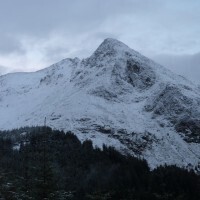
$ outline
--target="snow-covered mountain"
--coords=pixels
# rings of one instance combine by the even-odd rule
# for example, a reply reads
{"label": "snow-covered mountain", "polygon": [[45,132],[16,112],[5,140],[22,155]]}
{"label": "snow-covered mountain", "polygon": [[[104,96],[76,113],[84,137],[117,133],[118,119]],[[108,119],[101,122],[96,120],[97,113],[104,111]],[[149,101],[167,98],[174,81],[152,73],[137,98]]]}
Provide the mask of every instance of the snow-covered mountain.
{"label": "snow-covered mountain", "polygon": [[77,58],[71,59],[65,59],[45,69],[32,73],[16,73],[0,76],[0,129],[11,129],[24,126],[43,125],[45,117],[47,118],[47,125],[55,128],[73,131],[82,140],[89,139],[93,140],[94,145],[100,146],[104,143],[107,145],[111,145],[123,152],[127,152],[145,158],[152,168],[161,164],[176,164],[180,166],[185,166],[190,165],[196,166],[200,160],[200,89],[194,84],[182,77],[175,74],[138,53],[119,41],[112,39],[106,39],[89,58],[81,60]]}

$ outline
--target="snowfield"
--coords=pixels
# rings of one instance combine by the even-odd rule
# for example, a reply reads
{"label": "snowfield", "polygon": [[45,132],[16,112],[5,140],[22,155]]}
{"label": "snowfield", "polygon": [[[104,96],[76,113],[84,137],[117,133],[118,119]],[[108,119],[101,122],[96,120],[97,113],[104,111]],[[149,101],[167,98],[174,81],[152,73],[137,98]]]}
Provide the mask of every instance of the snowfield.
{"label": "snowfield", "polygon": [[45,69],[31,73],[13,73],[0,76],[0,129],[3,130],[18,128],[24,126],[43,125],[45,117],[47,118],[47,125],[53,128],[72,131],[82,140],[91,139],[95,146],[101,147],[104,144],[113,146],[117,149],[124,153],[129,153],[147,160],[151,169],[162,164],[174,164],[185,167],[189,165],[196,166],[200,163],[200,89],[194,84],[182,77],[175,74],[138,53],[122,43],[114,39],[106,39],[89,58],[81,60],[77,58],[71,59],[65,59]]}

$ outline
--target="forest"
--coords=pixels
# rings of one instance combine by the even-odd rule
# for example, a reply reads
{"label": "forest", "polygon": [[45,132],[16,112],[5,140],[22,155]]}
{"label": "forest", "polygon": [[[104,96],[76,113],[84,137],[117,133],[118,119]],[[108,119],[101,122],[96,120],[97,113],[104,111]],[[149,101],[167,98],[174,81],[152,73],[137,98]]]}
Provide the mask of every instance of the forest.
{"label": "forest", "polygon": [[40,200],[44,199],[55,200],[138,200],[148,199],[157,200],[165,199],[164,200],[200,200],[200,177],[192,170],[183,169],[176,166],[161,166],[151,171],[146,161],[127,155],[123,155],[117,151],[112,147],[108,147],[104,145],[102,149],[94,147],[90,139],[81,143],[74,133],[54,130],[48,127],[29,127],[18,129],[10,131],[0,131],[0,200]]}

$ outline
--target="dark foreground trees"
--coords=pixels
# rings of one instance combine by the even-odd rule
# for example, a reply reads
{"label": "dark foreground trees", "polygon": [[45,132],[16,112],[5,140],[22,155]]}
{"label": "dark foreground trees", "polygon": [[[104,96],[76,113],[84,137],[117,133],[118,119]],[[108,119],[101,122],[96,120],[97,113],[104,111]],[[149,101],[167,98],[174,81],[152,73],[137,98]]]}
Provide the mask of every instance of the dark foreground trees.
{"label": "dark foreground trees", "polygon": [[[46,127],[26,128],[26,135],[20,135],[21,130],[14,130],[7,134],[1,133],[0,144],[0,199],[7,199],[11,200],[24,199],[33,199],[37,200],[44,199],[93,199],[97,200],[106,199],[111,199],[115,200],[122,199],[175,199],[179,200],[192,199],[200,199],[200,177],[193,172],[178,168],[174,166],[166,166],[160,167],[150,172],[146,161],[132,157],[122,155],[112,148],[104,146],[102,150],[94,148],[91,141],[80,142],[76,136],[71,133],[65,133],[61,131],[55,131]],[[14,150],[13,148],[20,144],[20,148]],[[15,137],[5,137],[9,134]]]}

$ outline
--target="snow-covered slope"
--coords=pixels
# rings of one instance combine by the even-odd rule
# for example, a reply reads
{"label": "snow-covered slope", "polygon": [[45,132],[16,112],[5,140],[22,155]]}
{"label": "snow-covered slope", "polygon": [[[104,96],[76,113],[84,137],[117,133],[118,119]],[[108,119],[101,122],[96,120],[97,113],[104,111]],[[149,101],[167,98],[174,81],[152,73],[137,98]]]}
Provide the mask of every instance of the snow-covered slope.
{"label": "snow-covered slope", "polygon": [[24,126],[43,125],[45,116],[49,127],[73,131],[81,140],[88,139],[94,140],[94,145],[101,146],[103,143],[114,146],[122,152],[128,152],[136,156],[144,157],[152,168],[161,164],[176,164],[180,166],[186,166],[189,164],[196,166],[200,160],[200,91],[198,87],[184,78],[176,75],[130,48],[124,44],[114,39],[106,39],[90,57],[82,60],[76,59],[65,59],[45,69],[32,73],[16,73],[0,76],[0,129],[10,129]]}

